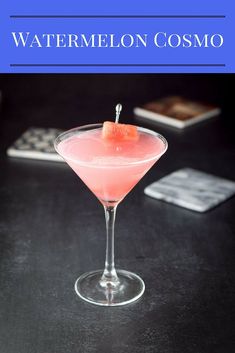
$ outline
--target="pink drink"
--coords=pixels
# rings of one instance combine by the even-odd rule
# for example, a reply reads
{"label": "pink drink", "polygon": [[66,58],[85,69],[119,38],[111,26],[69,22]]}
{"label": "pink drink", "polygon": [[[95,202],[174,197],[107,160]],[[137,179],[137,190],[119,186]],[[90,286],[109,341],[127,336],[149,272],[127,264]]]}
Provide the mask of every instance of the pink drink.
{"label": "pink drink", "polygon": [[[128,125],[109,122],[102,124],[94,124],[82,126],[65,132],[58,136],[55,142],[55,149],[59,153],[102,203],[104,207],[106,223],[106,247],[105,266],[104,270],[98,270],[89,272],[81,275],[75,282],[75,291],[80,298],[90,303],[103,306],[116,306],[128,304],[140,298],[143,294],[145,289],[145,285],[142,279],[137,275],[131,272],[124,270],[116,270],[114,262],[114,228],[117,205],[125,196],[147,172],[152,166],[165,152],[167,148],[167,141],[160,135],[150,130],[138,127]],[[122,105],[118,104],[116,107],[116,118],[118,119]]]}
{"label": "pink drink", "polygon": [[147,172],[165,151],[165,145],[161,138],[156,134],[144,129],[139,130],[139,137],[137,141],[106,140],[102,138],[102,129],[98,128],[88,131],[82,131],[60,142],[58,146],[58,151],[75,172],[104,205],[114,205],[123,199],[126,195]]}

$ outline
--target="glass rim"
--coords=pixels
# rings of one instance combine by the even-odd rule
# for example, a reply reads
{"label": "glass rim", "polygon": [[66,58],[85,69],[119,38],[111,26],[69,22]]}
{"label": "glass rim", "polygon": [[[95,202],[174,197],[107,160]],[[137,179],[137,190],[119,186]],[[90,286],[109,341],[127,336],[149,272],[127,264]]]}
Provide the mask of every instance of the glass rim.
{"label": "glass rim", "polygon": [[[54,147],[56,151],[62,158],[82,166],[91,167],[107,168],[107,166],[120,168],[120,165],[110,164],[102,164],[104,165],[99,164],[86,162],[77,160],[78,159],[69,158],[60,154],[58,148],[56,147],[60,144],[59,143],[65,140],[70,137],[74,136],[73,133],[78,132],[76,133],[83,132],[84,132],[90,129],[101,128],[103,125],[103,123],[93,123],[95,124],[90,124],[78,126],[79,127],[72,128],[63,132],[56,137],[54,141]],[[164,149],[161,153],[157,154],[152,157],[148,158],[138,161],[129,162],[126,164],[122,164],[121,167],[127,167],[131,165],[138,165],[144,163],[149,162],[157,158],[159,159],[167,150],[168,148],[168,143],[164,136],[157,132],[153,130],[135,125],[136,126],[138,131],[141,131],[152,135],[159,138],[163,143],[164,145]]]}

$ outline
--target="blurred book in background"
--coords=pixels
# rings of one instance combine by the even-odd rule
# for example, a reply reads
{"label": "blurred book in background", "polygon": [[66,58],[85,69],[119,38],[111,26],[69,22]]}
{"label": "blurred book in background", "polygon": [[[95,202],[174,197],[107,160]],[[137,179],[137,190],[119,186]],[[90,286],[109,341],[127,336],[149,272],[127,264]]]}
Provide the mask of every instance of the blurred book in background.
{"label": "blurred book in background", "polygon": [[221,111],[219,107],[187,99],[180,96],[170,96],[165,98],[159,99],[155,101],[147,103],[143,106],[134,108],[134,114],[139,117],[175,127],[181,129],[219,115]]}
{"label": "blurred book in background", "polygon": [[7,150],[7,156],[13,157],[35,159],[52,161],[63,162],[63,160],[57,153],[54,148],[54,141],[57,136],[62,132],[62,130],[53,128],[45,128],[31,127],[20,136]]}

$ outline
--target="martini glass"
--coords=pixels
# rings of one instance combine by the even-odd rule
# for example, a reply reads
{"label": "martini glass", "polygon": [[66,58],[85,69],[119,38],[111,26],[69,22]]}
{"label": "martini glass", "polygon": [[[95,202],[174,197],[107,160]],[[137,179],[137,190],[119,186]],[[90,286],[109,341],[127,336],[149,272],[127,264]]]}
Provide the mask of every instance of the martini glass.
{"label": "martini glass", "polygon": [[105,141],[102,137],[102,124],[93,124],[72,129],[63,133],[56,138],[55,143],[55,149],[95,195],[102,204],[104,208],[106,224],[106,253],[104,270],[100,270],[84,273],[75,281],[75,290],[78,296],[86,301],[97,305],[106,306],[118,306],[128,304],[140,298],[144,292],[145,288],[145,284],[139,276],[131,272],[124,270],[115,269],[114,258],[114,229],[116,210],[118,205],[129,192],[165,152],[167,149],[167,142],[164,137],[157,133],[148,129],[137,127],[139,136],[138,141]]}

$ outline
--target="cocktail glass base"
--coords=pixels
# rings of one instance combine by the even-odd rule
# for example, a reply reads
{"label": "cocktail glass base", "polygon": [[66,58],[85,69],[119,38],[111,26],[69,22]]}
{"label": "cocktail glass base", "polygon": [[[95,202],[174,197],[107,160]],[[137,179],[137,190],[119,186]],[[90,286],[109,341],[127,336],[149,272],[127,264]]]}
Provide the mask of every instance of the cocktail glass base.
{"label": "cocktail glass base", "polygon": [[143,294],[145,289],[145,285],[142,279],[137,275],[131,272],[123,270],[116,270],[119,281],[114,286],[108,282],[105,286],[101,280],[103,274],[103,270],[99,270],[86,273],[82,275],[76,280],[75,285],[75,290],[78,296],[82,299],[90,303],[101,306],[119,306],[128,304],[133,302],[139,299]]}

